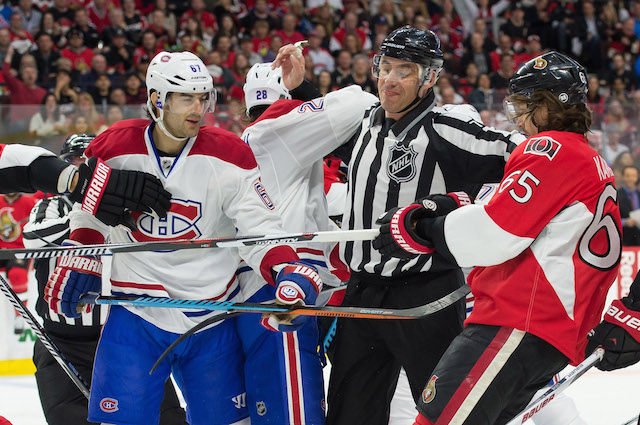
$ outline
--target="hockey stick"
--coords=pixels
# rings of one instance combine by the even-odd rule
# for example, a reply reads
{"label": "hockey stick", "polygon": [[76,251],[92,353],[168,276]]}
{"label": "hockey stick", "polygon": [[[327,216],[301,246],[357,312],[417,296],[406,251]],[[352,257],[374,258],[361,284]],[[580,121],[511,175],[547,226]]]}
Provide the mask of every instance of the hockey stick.
{"label": "hockey stick", "polygon": [[1,275],[0,278],[0,289],[6,296],[10,302],[31,328],[45,347],[87,399],[89,399],[90,394],[89,385],[81,376],[75,368],[66,358],[51,339],[43,328],[32,314],[24,305],[8,283]]}
{"label": "hockey stick", "polygon": [[240,303],[225,301],[196,300],[174,299],[158,297],[132,296],[101,296],[94,294],[86,294],[81,297],[79,302],[85,304],[100,304],[136,307],[149,307],[170,308],[217,311],[216,310],[239,312],[315,316],[328,316],[352,318],[383,319],[416,319],[432,314],[445,308],[467,295],[471,291],[468,286],[464,285],[446,296],[423,306],[405,309],[394,309],[324,306],[287,306],[271,304],[249,303]]}
{"label": "hockey stick", "polygon": [[[212,324],[231,317],[244,313],[240,311],[227,311],[227,314],[220,314],[207,319],[190,329],[184,334],[182,335],[167,348],[154,364],[149,373],[151,375],[159,365],[162,360],[180,343],[189,336],[206,327]],[[470,288],[466,284],[460,288],[441,298],[422,307],[432,306],[438,306],[425,315],[432,314],[443,309],[464,297],[470,292]],[[357,308],[355,307],[341,307],[344,308]],[[394,310],[397,311],[408,311],[406,310]],[[351,316],[340,316],[343,317],[353,317]],[[378,318],[385,318],[383,317],[375,317]]]}
{"label": "hockey stick", "polygon": [[330,243],[348,241],[373,240],[379,233],[379,229],[361,229],[357,230],[329,231],[306,233],[297,233],[276,235],[247,236],[213,239],[177,240],[93,245],[7,249],[0,250],[0,260],[13,259],[34,259],[58,257],[72,255],[80,256],[95,255],[108,255],[118,253],[158,251],[170,251],[188,249],[209,248],[238,247],[260,245],[266,246],[270,245],[311,242]]}
{"label": "hockey stick", "polygon": [[640,423],[640,416],[636,416],[627,421],[623,424],[621,425],[638,425],[636,424]]}
{"label": "hockey stick", "polygon": [[543,408],[559,393],[563,391],[602,359],[605,351],[602,347],[598,347],[593,353],[573,370],[550,388],[542,395],[532,402],[522,411],[513,418],[507,425],[519,425],[524,423]]}

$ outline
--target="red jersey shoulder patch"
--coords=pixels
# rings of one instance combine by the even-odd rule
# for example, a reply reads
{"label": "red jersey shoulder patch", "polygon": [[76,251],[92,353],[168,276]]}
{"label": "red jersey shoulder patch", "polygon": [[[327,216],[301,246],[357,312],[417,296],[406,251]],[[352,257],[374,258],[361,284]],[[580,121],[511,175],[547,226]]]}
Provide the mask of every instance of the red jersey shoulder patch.
{"label": "red jersey shoulder patch", "polygon": [[555,157],[562,145],[556,140],[551,137],[547,136],[543,136],[541,137],[533,137],[527,140],[523,153],[526,154],[531,154],[548,157],[550,161]]}

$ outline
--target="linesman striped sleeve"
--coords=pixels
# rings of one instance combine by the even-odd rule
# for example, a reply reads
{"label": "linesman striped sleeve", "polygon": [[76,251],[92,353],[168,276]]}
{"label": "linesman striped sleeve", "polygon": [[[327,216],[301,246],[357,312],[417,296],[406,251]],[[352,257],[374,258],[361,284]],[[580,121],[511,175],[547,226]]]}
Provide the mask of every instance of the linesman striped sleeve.
{"label": "linesman striped sleeve", "polygon": [[[520,143],[525,140],[525,136],[517,132],[506,132],[484,126],[475,110],[468,105],[446,105],[436,108],[434,96],[431,91],[427,97],[398,121],[393,121],[385,118],[385,112],[378,104],[367,112],[357,135],[349,166],[348,177],[348,193],[342,227],[346,229],[367,229],[377,227],[376,218],[394,207],[408,205],[417,199],[432,194],[463,190],[473,194],[483,183],[499,182],[502,178],[505,164],[511,151]],[[408,261],[383,257],[371,246],[371,241],[341,243],[341,254],[353,271],[370,273],[386,277],[395,277],[401,273],[415,274],[426,271],[440,271],[455,267],[436,254],[432,256],[424,255]]]}
{"label": "linesman striped sleeve", "polygon": [[[74,204],[65,196],[58,196],[43,199],[34,206],[30,214],[29,220],[23,231],[23,238],[25,247],[30,248],[53,246],[59,245],[69,237],[69,214]],[[56,266],[56,258],[50,259],[40,259],[35,261],[36,278],[38,282],[39,297],[36,306],[36,311],[44,320],[45,329],[55,331],[57,335],[64,335],[72,337],[85,336],[99,336],[100,327],[106,317],[107,308],[95,305],[90,313],[84,313],[79,319],[71,319],[53,312],[43,299],[44,290],[49,276]]]}

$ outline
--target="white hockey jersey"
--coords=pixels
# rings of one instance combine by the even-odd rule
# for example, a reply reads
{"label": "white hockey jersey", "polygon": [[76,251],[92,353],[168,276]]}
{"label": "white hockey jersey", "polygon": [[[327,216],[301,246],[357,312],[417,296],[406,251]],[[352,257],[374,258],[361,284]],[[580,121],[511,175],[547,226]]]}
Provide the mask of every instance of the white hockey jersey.
{"label": "white hockey jersey", "polygon": [[[330,220],[324,190],[324,179],[323,158],[348,140],[358,128],[366,110],[379,101],[375,96],[354,85],[328,94],[324,97],[305,102],[298,100],[278,100],[263,113],[260,118],[244,131],[242,138],[251,147],[260,168],[263,183],[273,202],[283,219],[286,232],[312,232],[338,229]],[[334,244],[323,244],[313,243],[308,245],[296,244],[296,249],[299,256],[311,261],[317,268],[325,285],[338,286],[341,282],[327,269]],[[243,291],[248,297],[265,283],[258,278],[251,282],[243,278]]]}
{"label": "white hockey jersey", "polygon": [[[227,237],[246,235],[283,233],[281,220],[260,179],[260,174],[254,157],[248,146],[231,133],[214,127],[202,127],[198,135],[188,140],[181,153],[170,163],[160,159],[153,143],[150,121],[145,120],[127,120],[115,124],[93,140],[84,154],[100,158],[113,168],[144,171],[157,176],[172,195],[172,206],[166,218],[161,219],[145,214],[134,214],[138,230],[132,233],[121,228],[108,228],[76,206],[71,214],[71,239],[90,229],[98,230],[105,236],[109,235],[113,243]],[[280,245],[273,247],[256,246],[237,249],[204,249],[163,252],[126,253],[114,255],[111,273],[112,293],[117,293],[189,299],[240,300],[240,292],[235,273],[242,257],[253,269],[259,270],[265,280],[272,283],[271,266],[280,263],[294,261],[299,258],[289,246]],[[130,308],[133,313],[167,331],[183,333],[208,316],[210,312],[172,309]]]}

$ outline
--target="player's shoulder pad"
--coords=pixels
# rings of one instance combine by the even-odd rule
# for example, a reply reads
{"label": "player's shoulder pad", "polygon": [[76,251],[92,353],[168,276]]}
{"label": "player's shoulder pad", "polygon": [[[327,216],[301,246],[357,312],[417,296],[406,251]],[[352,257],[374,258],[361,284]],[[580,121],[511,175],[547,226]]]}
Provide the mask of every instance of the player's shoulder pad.
{"label": "player's shoulder pad", "polygon": [[150,124],[150,120],[140,119],[130,119],[117,122],[96,137],[87,148],[85,152],[85,157],[96,157],[105,161],[118,156],[130,154],[147,154],[146,144],[144,138],[144,130]]}
{"label": "player's shoulder pad", "polygon": [[260,116],[257,120],[249,125],[252,126],[259,122],[270,119],[274,119],[287,114],[304,103],[302,100],[290,99],[279,99],[268,107]]}
{"label": "player's shoulder pad", "polygon": [[189,152],[189,155],[201,155],[214,157],[226,162],[237,166],[243,169],[252,169],[258,167],[252,150],[245,142],[233,133],[213,126],[203,126],[200,129],[196,142]]}

